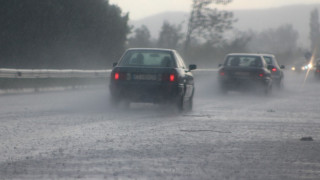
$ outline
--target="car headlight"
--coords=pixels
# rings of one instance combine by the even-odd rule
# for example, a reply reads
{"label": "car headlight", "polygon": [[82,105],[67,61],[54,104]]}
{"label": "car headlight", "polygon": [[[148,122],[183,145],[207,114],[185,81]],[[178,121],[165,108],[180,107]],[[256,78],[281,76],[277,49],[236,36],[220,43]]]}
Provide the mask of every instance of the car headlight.
{"label": "car headlight", "polygon": [[292,67],[291,70],[294,71],[295,71],[295,67]]}

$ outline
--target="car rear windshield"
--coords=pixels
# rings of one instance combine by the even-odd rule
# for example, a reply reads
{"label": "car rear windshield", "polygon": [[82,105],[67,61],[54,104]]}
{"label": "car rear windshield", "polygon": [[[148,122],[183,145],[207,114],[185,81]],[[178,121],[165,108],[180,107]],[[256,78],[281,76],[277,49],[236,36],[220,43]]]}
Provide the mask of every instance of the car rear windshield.
{"label": "car rear windshield", "polygon": [[272,64],[272,58],[268,56],[264,56],[264,58],[267,64]]}
{"label": "car rear windshield", "polygon": [[119,63],[120,66],[134,66],[153,67],[174,67],[176,66],[172,52],[168,51],[149,51],[151,50],[143,51],[137,50],[133,50],[127,52]]}
{"label": "car rear windshield", "polygon": [[256,56],[247,56],[231,55],[233,56],[228,56],[224,65],[227,66],[247,67],[262,67],[263,65],[261,58],[262,57]]}

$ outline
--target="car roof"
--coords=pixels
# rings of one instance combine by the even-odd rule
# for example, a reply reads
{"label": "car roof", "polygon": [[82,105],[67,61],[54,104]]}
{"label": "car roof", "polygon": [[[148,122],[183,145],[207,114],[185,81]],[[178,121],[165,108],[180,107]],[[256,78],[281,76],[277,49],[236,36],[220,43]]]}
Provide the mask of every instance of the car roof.
{"label": "car roof", "polygon": [[126,50],[128,51],[135,50],[150,51],[168,51],[175,52],[175,50],[173,49],[159,48],[130,48]]}
{"label": "car roof", "polygon": [[273,54],[261,54],[262,56],[266,56],[275,57],[275,55]]}
{"label": "car roof", "polygon": [[227,56],[263,56],[261,54],[255,53],[231,53],[227,54]]}

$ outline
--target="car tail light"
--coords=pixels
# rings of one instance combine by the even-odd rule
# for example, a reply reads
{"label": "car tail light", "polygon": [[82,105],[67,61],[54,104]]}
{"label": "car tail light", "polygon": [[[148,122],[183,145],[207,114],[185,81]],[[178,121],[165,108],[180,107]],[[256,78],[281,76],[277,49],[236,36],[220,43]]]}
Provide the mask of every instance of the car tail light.
{"label": "car tail light", "polygon": [[260,77],[264,77],[264,73],[259,73],[258,77],[259,76]]}
{"label": "car tail light", "polygon": [[163,74],[162,77],[163,82],[164,81],[174,82],[178,79],[177,78],[176,74],[172,73],[170,74]]}
{"label": "car tail light", "polygon": [[175,74],[170,74],[169,80],[170,82],[174,82],[175,80]]}
{"label": "car tail light", "polygon": [[126,74],[124,73],[119,72],[115,72],[113,77],[115,81],[116,80],[125,80],[126,78]]}
{"label": "car tail light", "polygon": [[276,72],[278,70],[276,68],[272,68],[272,72]]}
{"label": "car tail light", "polygon": [[119,79],[120,76],[118,72],[116,72],[114,76],[115,81],[116,80],[120,80]]}
{"label": "car tail light", "polygon": [[320,69],[317,69],[316,72],[319,73],[320,73]]}

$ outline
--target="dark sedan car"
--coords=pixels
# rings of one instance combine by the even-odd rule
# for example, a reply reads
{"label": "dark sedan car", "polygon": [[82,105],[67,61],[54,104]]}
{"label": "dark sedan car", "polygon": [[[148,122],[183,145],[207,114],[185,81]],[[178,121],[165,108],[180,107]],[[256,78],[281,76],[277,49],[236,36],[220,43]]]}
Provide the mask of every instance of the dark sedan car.
{"label": "dark sedan car", "polygon": [[273,81],[273,82],[279,89],[283,87],[283,84],[284,74],[282,70],[283,69],[286,67],[283,65],[279,65],[277,60],[274,55],[270,54],[263,54],[263,57],[268,65],[272,65],[268,67],[271,69],[271,74]]}
{"label": "dark sedan car", "polygon": [[118,63],[114,64],[114,67],[111,73],[110,88],[111,96],[113,103],[117,103],[123,101],[127,103],[134,102],[161,103],[172,103],[176,105],[179,110],[191,110],[193,101],[194,90],[194,79],[191,70],[196,69],[196,65],[191,65],[187,68],[183,60],[176,50],[168,49],[133,48],[135,49],[128,49],[121,58]]}
{"label": "dark sedan car", "polygon": [[218,73],[219,73],[218,78],[222,92],[225,93],[231,90],[241,91],[242,90],[246,91],[247,90],[262,90],[266,95],[270,92],[272,88],[272,82],[271,73],[266,62],[265,61],[262,55],[258,54],[250,54],[239,53],[235,54],[228,54],[225,59],[224,62],[220,67]]}

